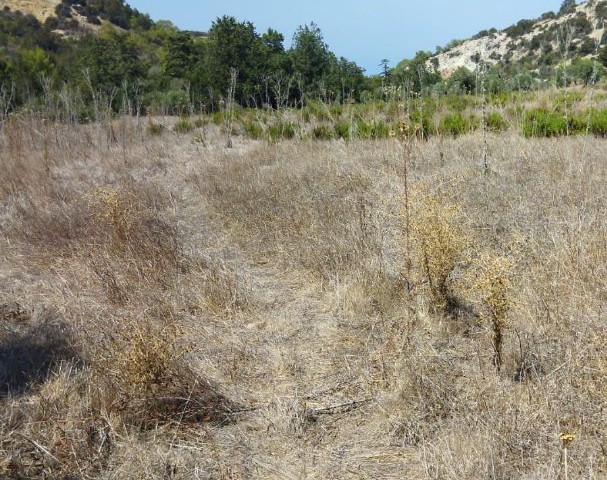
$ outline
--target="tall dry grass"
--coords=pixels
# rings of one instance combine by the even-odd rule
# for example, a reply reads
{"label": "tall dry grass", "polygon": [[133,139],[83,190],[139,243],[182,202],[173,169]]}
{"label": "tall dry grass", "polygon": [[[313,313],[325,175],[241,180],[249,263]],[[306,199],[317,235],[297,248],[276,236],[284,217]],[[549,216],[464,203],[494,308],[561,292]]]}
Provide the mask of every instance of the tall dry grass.
{"label": "tall dry grass", "polygon": [[[397,140],[266,143],[234,137],[230,150],[220,129],[206,125],[203,145],[197,139],[200,133],[150,132],[127,118],[106,137],[107,125],[65,127],[24,117],[2,129],[0,315],[0,475],[9,478],[432,478],[604,478],[607,474],[605,399],[607,378],[605,313],[607,298],[606,144],[595,138],[526,139],[514,134],[480,135],[413,141],[404,154]],[[486,148],[490,169],[485,173],[481,160]],[[409,205],[405,213],[405,159]],[[561,433],[576,437],[564,444]]]}

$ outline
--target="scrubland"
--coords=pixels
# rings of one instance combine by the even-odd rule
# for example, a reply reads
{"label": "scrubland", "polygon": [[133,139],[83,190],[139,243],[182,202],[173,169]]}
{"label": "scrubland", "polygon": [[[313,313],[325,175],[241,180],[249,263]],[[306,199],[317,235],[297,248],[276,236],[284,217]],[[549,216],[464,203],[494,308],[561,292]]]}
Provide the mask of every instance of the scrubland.
{"label": "scrubland", "polygon": [[607,479],[607,162],[607,142],[592,136],[529,139],[514,130],[419,139],[405,127],[392,138],[315,141],[311,139],[268,141],[235,136],[229,149],[219,126],[201,123],[190,128],[170,128],[176,119],[121,118],[105,124],[70,125],[23,114],[6,119],[0,130],[0,478],[105,479],[315,479]]}

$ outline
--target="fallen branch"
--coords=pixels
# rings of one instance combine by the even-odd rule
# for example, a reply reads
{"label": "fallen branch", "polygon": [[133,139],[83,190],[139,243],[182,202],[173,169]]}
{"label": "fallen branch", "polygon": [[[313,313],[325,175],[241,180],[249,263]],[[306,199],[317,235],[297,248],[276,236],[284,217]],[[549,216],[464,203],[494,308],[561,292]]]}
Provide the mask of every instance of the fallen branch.
{"label": "fallen branch", "polygon": [[344,403],[326,407],[307,409],[306,415],[312,417],[320,415],[330,415],[336,413],[345,413],[355,409],[371,401],[371,398],[360,400],[356,400]]}

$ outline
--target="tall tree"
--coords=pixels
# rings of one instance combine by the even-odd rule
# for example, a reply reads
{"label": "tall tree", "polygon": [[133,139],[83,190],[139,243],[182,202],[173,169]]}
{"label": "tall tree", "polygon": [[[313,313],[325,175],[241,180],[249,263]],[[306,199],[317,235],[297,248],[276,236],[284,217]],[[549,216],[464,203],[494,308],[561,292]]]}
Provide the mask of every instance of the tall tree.
{"label": "tall tree", "polygon": [[300,26],[295,33],[293,39],[293,45],[290,54],[293,65],[294,72],[299,76],[307,93],[317,94],[321,92],[320,84],[328,72],[330,64],[330,53],[327,45],[325,44],[321,30],[313,21],[310,25]]}
{"label": "tall tree", "polygon": [[260,39],[252,23],[248,22],[238,22],[234,17],[224,16],[214,22],[209,32],[209,41],[206,62],[208,81],[209,86],[219,95],[225,94],[228,90],[231,79],[231,71],[238,70],[238,81],[235,98],[241,104],[249,102],[254,94],[259,78],[259,59],[256,55],[260,47]]}

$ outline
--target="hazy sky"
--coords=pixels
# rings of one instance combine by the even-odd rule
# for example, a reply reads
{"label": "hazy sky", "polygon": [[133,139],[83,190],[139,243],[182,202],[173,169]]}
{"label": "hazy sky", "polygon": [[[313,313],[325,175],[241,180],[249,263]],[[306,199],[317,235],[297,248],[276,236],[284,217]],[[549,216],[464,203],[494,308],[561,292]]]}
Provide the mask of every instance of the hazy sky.
{"label": "hazy sky", "polygon": [[142,0],[126,0],[132,7],[149,14],[154,20],[169,19],[181,29],[207,31],[218,16],[231,15],[241,21],[252,21],[259,34],[271,27],[285,35],[285,45],[289,46],[293,34],[299,25],[315,22],[323,33],[325,41],[336,55],[345,57],[356,62],[371,74],[379,72],[378,65],[383,58],[389,59],[392,66],[402,59],[411,57],[419,50],[434,50],[437,45],[443,45],[455,38],[467,38],[483,29],[494,27],[503,28],[524,18],[535,18],[547,11],[557,11],[561,4],[561,0],[391,0],[304,0],[296,1],[274,0],[158,0],[153,2]]}

